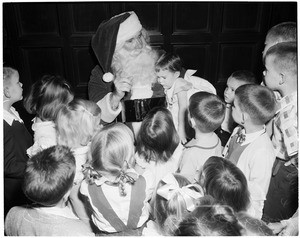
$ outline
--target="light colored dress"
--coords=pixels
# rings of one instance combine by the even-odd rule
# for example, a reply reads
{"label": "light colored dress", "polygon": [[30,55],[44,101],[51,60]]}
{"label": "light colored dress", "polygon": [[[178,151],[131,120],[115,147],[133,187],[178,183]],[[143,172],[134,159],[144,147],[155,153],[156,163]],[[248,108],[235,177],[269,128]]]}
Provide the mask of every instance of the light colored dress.
{"label": "light colored dress", "polygon": [[177,78],[177,79],[174,83],[170,89],[165,90],[166,98],[168,104],[168,108],[170,111],[173,117],[174,124],[176,129],[178,129],[178,122],[179,124],[178,117],[179,107],[177,94],[183,91],[187,91],[187,101],[189,100],[190,96],[194,94],[195,92],[204,91],[211,93],[216,94],[216,90],[212,84],[206,80],[202,78],[192,75],[197,72],[195,71],[197,70],[187,70],[185,74],[184,78]]}
{"label": "light colored dress", "polygon": [[30,158],[38,152],[55,145],[57,144],[57,140],[56,136],[57,136],[54,122],[52,121],[37,122],[37,118],[35,118],[31,121],[33,121],[32,129],[34,132],[34,143],[31,147],[27,149],[27,153]]}

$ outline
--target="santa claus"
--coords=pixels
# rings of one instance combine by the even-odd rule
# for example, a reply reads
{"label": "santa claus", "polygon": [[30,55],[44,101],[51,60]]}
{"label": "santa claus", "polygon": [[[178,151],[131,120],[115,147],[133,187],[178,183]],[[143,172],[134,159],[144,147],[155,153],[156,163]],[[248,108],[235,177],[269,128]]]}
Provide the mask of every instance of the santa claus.
{"label": "santa claus", "polygon": [[88,87],[89,99],[96,102],[102,110],[101,120],[110,124],[122,111],[122,120],[126,122],[137,122],[142,121],[144,117],[151,108],[165,103],[163,88],[156,83],[155,63],[157,59],[157,52],[150,47],[149,42],[149,38],[146,31],[142,26],[137,16],[134,12],[125,12],[101,23],[92,39],[91,45],[99,63],[96,67],[92,70]]}

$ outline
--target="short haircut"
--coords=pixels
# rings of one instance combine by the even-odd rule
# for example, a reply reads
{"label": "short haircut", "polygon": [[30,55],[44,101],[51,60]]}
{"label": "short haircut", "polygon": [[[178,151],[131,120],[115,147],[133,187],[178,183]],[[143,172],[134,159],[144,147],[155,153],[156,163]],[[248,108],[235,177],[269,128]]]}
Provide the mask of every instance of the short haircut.
{"label": "short haircut", "polygon": [[68,147],[62,146],[56,145],[58,146],[53,146],[39,152],[28,160],[24,178],[23,190],[25,195],[32,201],[44,206],[55,206],[72,187],[75,174],[75,168],[76,168],[74,156],[71,151]]}
{"label": "short haircut", "polygon": [[11,67],[3,67],[3,83],[4,87],[7,86],[9,86],[11,83],[11,79],[14,74],[18,72],[17,70]]}
{"label": "short haircut", "polygon": [[245,176],[241,170],[231,162],[221,157],[213,156],[207,160],[203,166],[202,171],[199,178],[200,184],[205,190],[206,194],[210,195],[216,199],[220,203],[224,205],[228,205],[232,207],[235,212],[246,210],[249,206],[250,202],[250,195],[248,189],[247,181]]}
{"label": "short haircut", "polygon": [[206,92],[197,92],[191,96],[189,100],[189,110],[190,116],[194,119],[196,124],[196,128],[200,130],[201,132],[206,133],[215,131],[222,123],[224,119],[226,106],[219,96]]}
{"label": "short haircut", "polygon": [[57,128],[58,139],[58,143],[73,148],[74,144],[79,144],[83,146],[88,144],[99,127],[101,112],[101,110],[98,105],[94,102],[82,99],[75,99],[68,104],[64,106],[59,110],[55,124],[56,124]]}
{"label": "short haircut", "polygon": [[241,81],[246,83],[249,84],[256,84],[257,82],[257,80],[255,76],[251,71],[245,70],[239,70],[234,72],[229,76],[231,77],[237,80],[237,81]]}
{"label": "short haircut", "polygon": [[165,108],[161,107],[157,107],[150,110],[142,122],[140,129],[137,135],[136,145],[136,149],[139,155],[142,155],[147,162],[151,160],[156,162],[161,161],[165,162],[169,160],[180,142],[180,139],[175,127],[172,116],[169,110]]}
{"label": "short haircut", "polygon": [[246,84],[248,85],[243,85],[238,88],[235,92],[235,97],[239,106],[243,112],[247,113],[251,119],[252,123],[256,125],[260,125],[264,124],[274,117],[276,110],[276,99],[273,91],[268,88],[264,86],[258,85],[254,85]]}
{"label": "short haircut", "polygon": [[295,42],[281,42],[269,48],[266,53],[264,61],[267,57],[274,56],[273,63],[274,64],[277,71],[278,72],[283,72],[288,73],[296,77],[297,77],[297,65],[298,67],[297,60],[297,43]]}
{"label": "short haircut", "polygon": [[160,69],[165,70],[167,70],[173,72],[179,71],[180,73],[182,69],[182,62],[180,58],[177,54],[165,53],[160,56],[161,57],[157,60],[156,65],[156,70]]}
{"label": "short haircut", "polygon": [[32,114],[36,114],[42,121],[55,121],[58,111],[62,106],[68,103],[73,100],[74,95],[72,91],[69,83],[61,76],[57,76],[45,75],[41,79],[37,81],[33,84],[29,93],[24,100],[24,106],[28,113]]}
{"label": "short haircut", "polygon": [[121,196],[126,196],[126,191],[124,194],[124,183],[122,175],[130,167],[132,167],[132,158],[134,154],[134,137],[132,132],[129,127],[122,123],[115,123],[106,126],[96,133],[91,142],[90,148],[89,163],[98,174],[102,175],[108,174],[112,176],[121,179],[114,181],[118,184]]}
{"label": "short haircut", "polygon": [[199,205],[179,223],[177,229],[174,233],[175,236],[241,236],[243,228],[238,221],[235,215],[233,210],[228,206],[219,204],[213,197],[209,196],[204,197],[199,199]]}
{"label": "short haircut", "polygon": [[280,42],[297,41],[297,27],[296,22],[283,22],[281,23],[276,25],[271,28],[268,32],[266,38],[271,40]]}
{"label": "short haircut", "polygon": [[[180,192],[175,193],[172,197],[168,200],[157,194],[157,190],[164,185],[166,185],[164,181],[160,180],[156,187],[153,198],[153,215],[162,232],[166,234],[170,233],[174,228],[173,220],[181,220],[184,216],[188,214],[187,206],[183,197]],[[180,188],[191,184],[187,178],[180,174],[172,174],[177,181]],[[202,191],[201,188],[196,188],[201,186],[195,184],[195,186],[190,188],[198,192]]]}

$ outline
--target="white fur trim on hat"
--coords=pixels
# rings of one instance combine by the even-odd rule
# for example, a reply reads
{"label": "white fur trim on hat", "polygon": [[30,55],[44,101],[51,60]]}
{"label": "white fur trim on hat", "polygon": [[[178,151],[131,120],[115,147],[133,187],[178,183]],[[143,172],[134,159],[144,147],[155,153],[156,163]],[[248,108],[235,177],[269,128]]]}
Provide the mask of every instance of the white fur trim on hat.
{"label": "white fur trim on hat", "polygon": [[128,12],[131,14],[125,21],[120,24],[118,33],[117,38],[116,45],[121,44],[130,39],[138,33],[142,28],[142,26],[136,14],[132,11],[133,12]]}
{"label": "white fur trim on hat", "polygon": [[105,73],[103,76],[103,81],[105,82],[109,82],[113,81],[114,77],[114,75],[112,73],[108,72],[109,73]]}

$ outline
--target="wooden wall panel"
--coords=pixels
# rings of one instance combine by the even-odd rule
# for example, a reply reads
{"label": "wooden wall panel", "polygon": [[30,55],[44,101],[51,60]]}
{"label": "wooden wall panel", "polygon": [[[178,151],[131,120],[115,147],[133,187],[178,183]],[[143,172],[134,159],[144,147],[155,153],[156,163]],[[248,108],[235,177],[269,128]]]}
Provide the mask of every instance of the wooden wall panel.
{"label": "wooden wall panel", "polygon": [[[70,81],[78,97],[87,98],[87,86],[92,68],[98,63],[90,45],[91,38],[102,21],[122,12],[127,11],[136,11],[142,24],[149,32],[152,46],[156,49],[163,49],[170,52],[176,52],[182,57],[185,67],[198,70],[197,75],[206,79],[215,85],[218,93],[222,95],[228,76],[234,71],[240,69],[252,70],[260,80],[262,75],[263,65],[261,59],[265,36],[269,28],[283,21],[297,21],[297,2],[46,2],[12,3],[3,3],[3,58],[4,66],[12,66],[18,69],[24,86],[24,95],[28,91],[32,83],[44,74],[60,74]],[[27,121],[31,118],[22,110],[21,116]]]}
{"label": "wooden wall panel", "polygon": [[210,53],[209,55],[210,49],[210,45],[208,44],[205,44],[201,45],[195,45],[191,46],[187,45],[174,45],[174,50],[183,60],[183,66],[188,69],[196,69],[197,71],[197,75],[210,81],[209,77],[209,73]]}
{"label": "wooden wall panel", "polygon": [[65,77],[66,73],[65,72],[65,62],[64,64],[62,53],[63,55],[63,49],[61,48],[22,48],[22,54],[25,62],[25,66],[29,69],[29,79],[30,77],[32,83],[38,80],[41,76],[42,75],[48,74],[52,74],[61,75]]}
{"label": "wooden wall panel", "polygon": [[[232,72],[239,70],[247,70],[254,71],[255,69],[256,63],[257,62],[252,59],[255,58],[257,48],[256,44],[243,44],[239,43],[241,44],[221,44],[220,46],[220,50],[219,52],[220,58],[218,66],[218,83],[221,84],[226,84],[228,78]],[[226,63],[226,62],[230,62],[231,63]]]}
{"label": "wooden wall panel", "polygon": [[17,22],[19,25],[19,37],[25,36],[42,35],[60,35],[59,28],[59,21],[57,13],[57,5],[52,3],[46,4],[48,3],[37,3],[35,4],[26,3],[17,5],[16,10],[17,18]]}
{"label": "wooden wall panel", "polygon": [[256,3],[250,2],[248,3],[230,3],[224,4],[223,15],[222,28],[221,33],[237,32],[250,32],[259,33],[261,28],[259,28],[262,15],[262,3]]}

